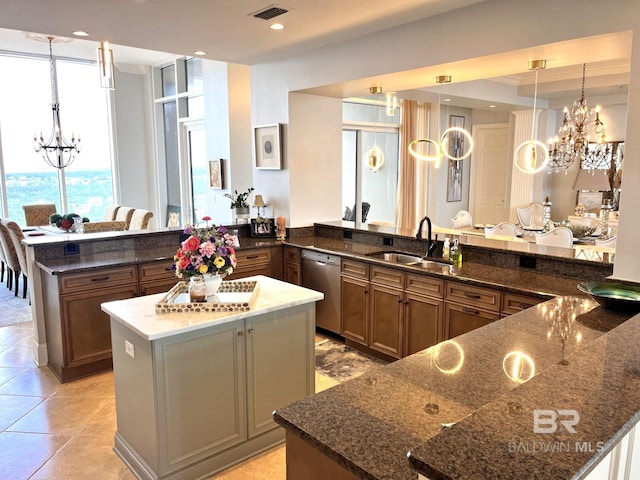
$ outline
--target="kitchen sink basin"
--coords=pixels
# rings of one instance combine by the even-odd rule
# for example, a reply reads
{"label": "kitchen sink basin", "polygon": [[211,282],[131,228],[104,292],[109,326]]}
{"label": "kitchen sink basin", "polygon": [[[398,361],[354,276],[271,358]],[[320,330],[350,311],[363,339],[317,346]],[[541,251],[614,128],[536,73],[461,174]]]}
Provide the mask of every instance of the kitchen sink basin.
{"label": "kitchen sink basin", "polygon": [[379,252],[374,252],[367,255],[367,256],[396,264],[418,267],[431,271],[451,271],[452,265],[448,263],[425,259],[417,255],[408,253],[398,252],[381,251]]}
{"label": "kitchen sink basin", "polygon": [[413,264],[422,261],[422,257],[416,255],[408,254],[400,252],[374,252],[367,255],[367,256],[378,259],[386,261],[393,263],[407,265]]}

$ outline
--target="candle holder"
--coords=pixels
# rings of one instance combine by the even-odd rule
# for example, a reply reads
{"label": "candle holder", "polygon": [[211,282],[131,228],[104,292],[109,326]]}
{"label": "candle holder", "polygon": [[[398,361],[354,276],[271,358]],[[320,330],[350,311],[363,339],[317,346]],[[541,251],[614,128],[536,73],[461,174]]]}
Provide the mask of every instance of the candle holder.
{"label": "candle holder", "polygon": [[609,219],[610,213],[613,208],[611,204],[611,199],[605,199],[601,207],[600,215],[601,229],[601,234],[599,239],[604,240],[609,238]]}
{"label": "candle holder", "polygon": [[276,234],[277,240],[283,241],[286,237],[286,218],[283,216],[278,216],[276,219]]}

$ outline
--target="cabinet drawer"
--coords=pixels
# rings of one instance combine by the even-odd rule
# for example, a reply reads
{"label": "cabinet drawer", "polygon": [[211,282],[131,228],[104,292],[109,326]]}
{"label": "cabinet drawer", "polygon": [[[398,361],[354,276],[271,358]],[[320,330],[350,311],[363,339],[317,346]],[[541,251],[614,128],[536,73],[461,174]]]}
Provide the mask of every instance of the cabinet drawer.
{"label": "cabinet drawer", "polygon": [[285,247],[284,250],[284,257],[285,262],[300,262],[301,257],[300,254],[300,250],[299,248],[289,247]]}
{"label": "cabinet drawer", "polygon": [[175,275],[175,271],[171,269],[173,262],[167,259],[166,261],[151,262],[139,265],[139,271],[138,271],[140,282],[143,282],[151,280],[160,280],[172,278],[176,278],[176,282],[180,280]]}
{"label": "cabinet drawer", "polygon": [[507,315],[517,313],[543,301],[543,299],[536,297],[510,293],[503,293],[502,298],[502,312]]}
{"label": "cabinet drawer", "polygon": [[271,261],[271,250],[267,248],[268,249],[258,249],[242,251],[236,251],[236,258],[238,266],[243,266],[247,263],[256,264],[269,264]]}
{"label": "cabinet drawer", "polygon": [[404,288],[404,273],[397,270],[376,266],[370,266],[370,282],[380,284],[392,288]]}
{"label": "cabinet drawer", "polygon": [[467,305],[473,306],[496,312],[500,312],[501,302],[501,293],[496,290],[464,284],[456,282],[446,282],[446,287],[445,296],[446,300],[453,301]]}
{"label": "cabinet drawer", "polygon": [[406,285],[405,287],[406,291],[422,295],[440,298],[443,298],[444,292],[444,280],[432,277],[421,275],[407,274],[406,279]]}
{"label": "cabinet drawer", "polygon": [[107,269],[81,273],[65,275],[61,275],[59,279],[60,293],[64,294],[73,292],[100,289],[105,287],[118,286],[126,284],[138,282],[137,270],[136,266]]}
{"label": "cabinet drawer", "polygon": [[366,263],[359,262],[350,260],[342,259],[341,266],[341,274],[359,278],[367,280],[369,279],[369,273],[370,265]]}

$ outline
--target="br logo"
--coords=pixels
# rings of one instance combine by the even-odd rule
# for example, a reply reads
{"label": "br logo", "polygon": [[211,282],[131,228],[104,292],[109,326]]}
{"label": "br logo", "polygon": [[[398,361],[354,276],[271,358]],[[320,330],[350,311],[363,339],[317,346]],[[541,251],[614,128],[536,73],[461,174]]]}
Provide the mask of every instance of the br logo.
{"label": "br logo", "polygon": [[577,433],[574,427],[579,423],[580,417],[579,413],[575,410],[569,409],[552,410],[542,409],[537,409],[533,411],[533,432],[545,434],[555,433],[558,429],[560,424],[568,432],[572,434]]}

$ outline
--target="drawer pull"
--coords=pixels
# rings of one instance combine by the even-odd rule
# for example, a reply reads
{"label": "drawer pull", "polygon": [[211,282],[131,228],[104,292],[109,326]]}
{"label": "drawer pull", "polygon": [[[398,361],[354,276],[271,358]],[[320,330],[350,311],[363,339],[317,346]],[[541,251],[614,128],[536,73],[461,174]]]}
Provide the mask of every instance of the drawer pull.
{"label": "drawer pull", "polygon": [[167,271],[171,271],[173,270],[172,267],[167,267],[163,270]]}
{"label": "drawer pull", "polygon": [[519,308],[523,310],[529,308],[529,306],[521,303],[518,306]]}
{"label": "drawer pull", "polygon": [[475,299],[481,299],[481,296],[477,294],[473,294],[465,291],[463,295],[468,298]]}
{"label": "drawer pull", "polygon": [[103,276],[105,277],[100,277],[92,278],[91,281],[94,282],[110,280],[108,279],[111,277],[107,276]]}
{"label": "drawer pull", "polygon": [[477,315],[481,314],[480,313],[478,310],[472,309],[465,307],[463,307],[463,312],[472,314]]}
{"label": "drawer pull", "polygon": [[255,259],[259,257],[258,255],[251,255],[246,257],[248,259]]}

